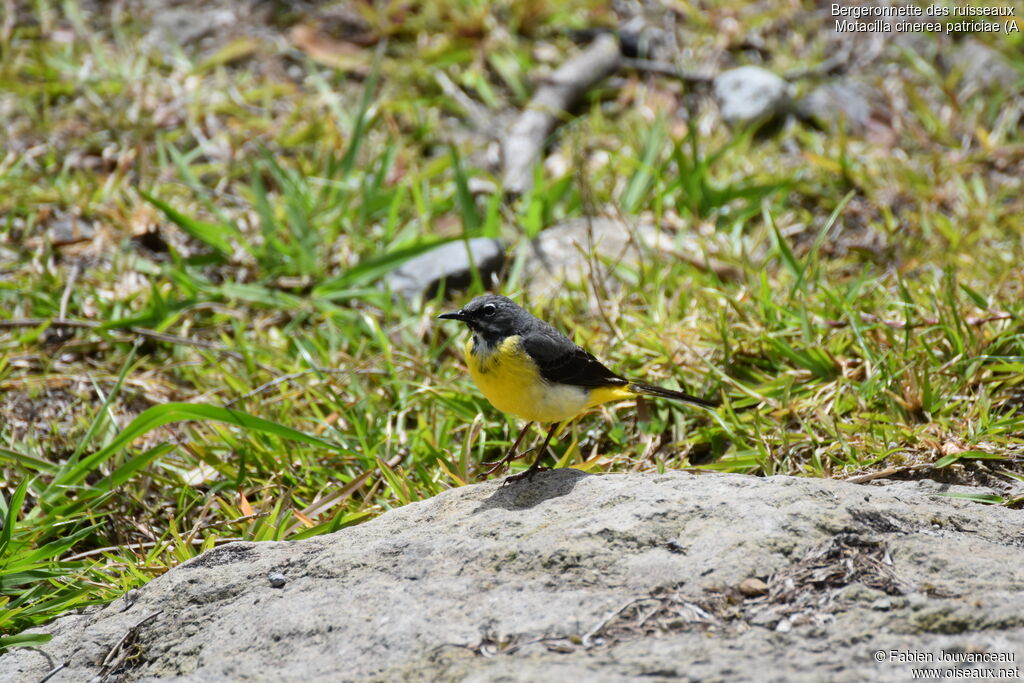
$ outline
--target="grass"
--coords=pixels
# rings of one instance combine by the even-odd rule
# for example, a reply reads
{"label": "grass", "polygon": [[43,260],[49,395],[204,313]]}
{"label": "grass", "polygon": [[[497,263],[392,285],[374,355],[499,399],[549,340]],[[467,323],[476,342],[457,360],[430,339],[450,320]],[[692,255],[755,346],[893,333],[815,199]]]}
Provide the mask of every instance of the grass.
{"label": "grass", "polygon": [[[438,69],[494,113],[524,105],[538,61],[533,46],[540,40],[568,49],[564,28],[610,21],[602,9],[582,0],[551,10],[539,3],[468,3],[457,16],[428,1],[410,15],[367,12],[378,48],[345,47],[344,71],[324,65],[330,55],[230,34],[211,48],[161,49],[146,42],[147,25],[68,2],[35,1],[0,43],[0,106],[6,113],[0,184],[0,649],[45,640],[24,630],[77,607],[105,602],[217,544],[233,540],[299,539],[339,529],[476,479],[481,461],[496,459],[516,435],[517,421],[496,413],[472,387],[460,364],[461,334],[434,318],[454,302],[398,302],[379,286],[384,275],[409,258],[447,240],[486,235],[521,240],[564,219],[599,213],[653,222],[676,249],[697,243],[726,267],[719,271],[670,254],[633,265],[592,258],[592,282],[567,284],[558,300],[529,300],[529,284],[514,267],[501,286],[625,374],[726,399],[714,416],[655,402],[606,406],[572,426],[552,447],[560,463],[596,472],[687,468],[824,477],[931,476],[954,482],[1002,483],[998,493],[963,494],[980,503],[1020,506],[1024,433],[1024,284],[1021,280],[1024,140],[1007,111],[1021,106],[1020,83],[960,98],[960,72],[941,72],[929,60],[939,38],[896,59],[901,78],[885,80],[899,143],[889,147],[797,125],[763,141],[715,125],[713,107],[700,105],[690,126],[664,105],[688,96],[675,83],[629,74],[613,98],[598,98],[560,132],[553,153],[577,170],[549,177],[512,205],[471,192],[471,179],[494,180],[479,161],[487,137],[450,120],[463,113],[432,78]],[[766,17],[747,10],[785,67],[798,60],[781,29],[793,16]],[[718,32],[712,12],[690,27],[694,46],[709,46]],[[1019,41],[1011,34],[991,41],[1022,74]]]}

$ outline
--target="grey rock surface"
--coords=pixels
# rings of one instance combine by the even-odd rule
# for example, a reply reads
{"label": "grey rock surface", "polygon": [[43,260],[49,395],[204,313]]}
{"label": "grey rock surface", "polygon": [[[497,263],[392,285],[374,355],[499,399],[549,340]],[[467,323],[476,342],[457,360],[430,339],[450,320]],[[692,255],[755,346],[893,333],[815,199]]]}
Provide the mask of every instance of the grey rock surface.
{"label": "grey rock surface", "polygon": [[621,263],[634,267],[647,255],[638,246],[646,247],[649,243],[670,244],[669,235],[653,236],[654,227],[648,224],[634,226],[623,221],[605,217],[571,219],[544,229],[534,240],[520,245],[523,268],[522,284],[533,297],[552,298],[561,293],[567,283],[580,282],[591,276],[594,266],[591,255],[599,262]]}
{"label": "grey rock surface", "polygon": [[169,8],[165,7],[155,13],[152,19],[152,28],[145,42],[147,46],[166,46],[170,44],[187,45],[195,43],[220,29],[239,23],[240,18],[230,7],[209,7],[201,10],[195,7]]}
{"label": "grey rock surface", "polygon": [[[931,657],[936,668],[1020,668],[1024,657],[1024,513],[940,496],[944,489],[932,482],[863,486],[829,480],[681,473],[591,476],[566,468],[503,488],[498,481],[455,489],[332,535],[296,542],[228,544],[210,551],[155,579],[131,596],[89,613],[64,617],[46,628],[55,638],[39,648],[14,650],[0,658],[0,681],[38,680],[63,663],[49,681],[126,680],[500,680],[904,681],[912,676],[907,657]],[[937,663],[940,657],[983,655],[1012,662]],[[768,590],[738,590],[752,576],[764,582]],[[277,588],[267,579],[276,573],[287,577]]]}
{"label": "grey rock surface", "polygon": [[953,54],[950,60],[950,69],[954,71],[962,71],[962,78],[959,85],[959,97],[966,99],[980,92],[994,91],[998,92],[1019,91],[1021,76],[1002,53],[974,39],[968,39]]}
{"label": "grey rock surface", "polygon": [[410,301],[423,297],[434,297],[443,283],[448,289],[463,289],[472,282],[472,265],[476,266],[485,284],[502,268],[505,262],[504,244],[500,240],[480,237],[464,241],[458,240],[444,244],[409,260],[393,271],[385,279],[385,285],[393,292]]}
{"label": "grey rock surface", "polygon": [[666,230],[659,230],[653,223],[645,221],[634,223],[618,218],[598,216],[589,218],[574,218],[544,229],[534,240],[519,245],[523,268],[522,285],[530,294],[531,298],[554,298],[562,294],[567,284],[585,282],[588,278],[601,277],[604,286],[614,287],[614,280],[603,276],[619,267],[635,269],[645,265],[653,267],[672,259],[686,261],[695,267],[712,270],[725,280],[739,276],[735,268],[720,261],[711,250],[715,247],[707,240],[702,240],[688,234],[675,234]]}
{"label": "grey rock surface", "polygon": [[795,107],[799,116],[828,131],[845,130],[855,135],[868,137],[871,141],[891,145],[896,141],[892,125],[891,114],[880,92],[865,82],[851,79],[842,79],[820,85],[809,92]]}
{"label": "grey rock surface", "polygon": [[790,105],[790,86],[783,78],[763,68],[751,65],[728,70],[717,76],[713,83],[714,94],[718,102],[723,120],[730,126],[743,126],[762,125],[788,112]]}

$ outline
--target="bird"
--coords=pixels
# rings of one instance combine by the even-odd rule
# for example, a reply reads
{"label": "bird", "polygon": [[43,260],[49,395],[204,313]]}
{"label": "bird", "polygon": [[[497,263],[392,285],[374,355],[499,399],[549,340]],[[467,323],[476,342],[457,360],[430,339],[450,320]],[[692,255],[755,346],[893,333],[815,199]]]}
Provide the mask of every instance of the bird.
{"label": "bird", "polygon": [[463,322],[473,334],[465,346],[465,359],[470,374],[477,387],[497,410],[525,419],[527,423],[504,458],[484,466],[494,465],[484,477],[519,458],[516,452],[525,434],[535,422],[550,423],[544,442],[531,466],[523,472],[507,477],[505,484],[532,477],[542,469],[540,464],[549,443],[559,426],[589,409],[604,403],[645,395],[676,400],[713,410],[719,403],[683,392],[627,379],[607,368],[590,353],[552,326],[529,313],[508,297],[494,294],[486,294],[475,298],[459,310],[439,315],[439,319]]}

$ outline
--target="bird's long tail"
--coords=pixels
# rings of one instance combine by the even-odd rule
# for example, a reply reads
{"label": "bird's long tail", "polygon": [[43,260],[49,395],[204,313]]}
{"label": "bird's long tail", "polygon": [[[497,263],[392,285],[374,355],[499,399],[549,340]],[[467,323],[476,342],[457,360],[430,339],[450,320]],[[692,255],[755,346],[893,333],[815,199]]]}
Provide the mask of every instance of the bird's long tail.
{"label": "bird's long tail", "polygon": [[712,409],[718,407],[719,403],[697,397],[681,391],[677,391],[643,383],[630,382],[627,387],[632,393],[649,395],[681,401]]}

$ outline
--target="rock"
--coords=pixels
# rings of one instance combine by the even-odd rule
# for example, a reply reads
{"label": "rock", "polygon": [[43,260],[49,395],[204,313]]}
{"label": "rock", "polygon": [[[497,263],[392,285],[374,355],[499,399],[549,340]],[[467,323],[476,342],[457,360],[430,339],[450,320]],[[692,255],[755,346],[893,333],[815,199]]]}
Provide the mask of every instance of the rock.
{"label": "rock", "polygon": [[443,284],[448,291],[467,288],[472,282],[472,264],[475,264],[485,284],[489,284],[492,278],[503,268],[505,261],[504,245],[500,240],[489,238],[473,238],[466,241],[459,240],[447,243],[411,259],[385,277],[385,287],[409,301],[413,301],[420,297],[433,298]]}
{"label": "rock", "polygon": [[836,596],[843,600],[870,603],[882,598],[886,595],[884,591],[868,587],[860,583],[852,583],[847,586]]}
{"label": "rock", "polygon": [[963,100],[980,93],[991,92],[1004,92],[1013,88],[1020,81],[1020,75],[1001,52],[974,39],[968,39],[953,54],[949,67],[951,71],[962,71],[962,76],[958,90],[959,97]]}
{"label": "rock", "polygon": [[497,193],[498,189],[496,185],[492,182],[483,178],[475,177],[470,177],[467,183],[467,187],[470,193],[474,196],[478,196],[482,195],[487,196]]}
{"label": "rock", "polygon": [[567,283],[580,282],[592,275],[595,263],[613,264],[617,267],[635,268],[645,261],[652,264],[670,259],[684,260],[696,268],[709,269],[725,280],[739,278],[739,270],[713,256],[714,245],[688,234],[680,234],[658,229],[650,222],[629,223],[617,218],[594,217],[571,219],[543,230],[534,240],[520,246],[523,263],[522,286],[528,290],[532,298],[554,298],[562,292]]}
{"label": "rock", "polygon": [[762,126],[778,120],[788,112],[790,107],[790,85],[778,75],[756,66],[744,66],[723,72],[714,79],[713,86],[715,96],[718,101],[723,120],[730,126],[735,127]]}
{"label": "rock", "polygon": [[[878,488],[828,480],[677,472],[594,476],[563,468],[503,488],[497,481],[454,489],[337,533],[295,542],[233,543],[215,548],[153,580],[138,591],[136,599],[61,618],[42,630],[54,635],[49,643],[0,655],[0,682],[39,680],[62,662],[50,682],[83,681],[104,675],[116,680],[266,680],[323,681],[343,680],[631,680],[640,678],[732,681],[909,680],[911,666],[890,653],[989,652],[1024,660],[1024,583],[1020,575],[1024,512],[935,496],[933,491],[905,482]],[[748,577],[767,575],[769,594],[737,600],[734,587]],[[843,600],[840,593],[852,585],[892,598],[884,611],[874,600]],[[289,577],[285,586],[274,589],[265,578],[275,571]]]}
{"label": "rock", "polygon": [[872,609],[885,611],[891,609],[893,605],[893,601],[887,597],[885,598],[880,598],[871,604]]}
{"label": "rock", "polygon": [[[49,241],[55,246],[61,247],[90,241],[95,238],[97,232],[95,224],[91,221],[85,220],[68,212],[58,211],[46,225],[46,234]],[[29,245],[35,241],[28,241]]]}
{"label": "rock", "polygon": [[843,79],[818,86],[799,101],[795,108],[798,116],[827,131],[845,130],[851,134],[865,137],[878,144],[893,145],[896,141],[896,134],[893,129],[891,113],[879,91],[860,81]]}
{"label": "rock", "polygon": [[152,19],[152,27],[143,44],[164,46],[171,44],[185,46],[196,42],[216,31],[237,24],[240,18],[230,8],[214,8],[198,9],[194,7],[165,8],[155,13]]}
{"label": "rock", "polygon": [[[591,273],[592,267],[588,255],[593,253],[597,260],[621,261],[629,265],[635,265],[643,255],[636,249],[637,241],[630,238],[636,232],[650,233],[654,230],[653,226],[647,225],[635,227],[616,219],[601,217],[571,219],[543,230],[532,242],[520,246],[523,265],[522,282],[532,297],[553,298],[559,294],[567,283],[580,282]],[[666,235],[662,240],[667,243],[670,239]]]}

